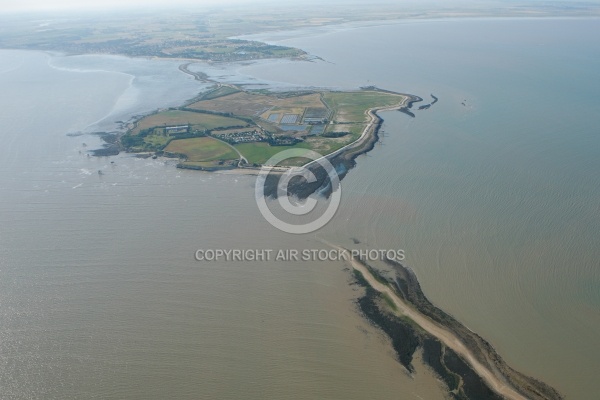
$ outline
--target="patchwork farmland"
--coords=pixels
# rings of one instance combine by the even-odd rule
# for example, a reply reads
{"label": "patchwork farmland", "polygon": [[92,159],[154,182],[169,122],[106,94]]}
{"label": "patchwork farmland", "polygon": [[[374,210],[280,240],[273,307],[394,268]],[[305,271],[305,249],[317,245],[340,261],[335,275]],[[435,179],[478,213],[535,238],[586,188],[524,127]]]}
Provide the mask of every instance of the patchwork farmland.
{"label": "patchwork farmland", "polygon": [[327,155],[358,140],[366,129],[371,118],[367,111],[374,108],[399,107],[405,103],[408,96],[374,89],[346,92],[324,91],[306,91],[279,93],[246,91],[234,86],[218,86],[194,102],[183,107],[161,111],[140,119],[121,139],[122,146],[132,152],[143,152],[180,157],[179,167],[210,170],[237,167],[258,167],[265,163],[272,155],[287,148],[297,147],[311,149]]}

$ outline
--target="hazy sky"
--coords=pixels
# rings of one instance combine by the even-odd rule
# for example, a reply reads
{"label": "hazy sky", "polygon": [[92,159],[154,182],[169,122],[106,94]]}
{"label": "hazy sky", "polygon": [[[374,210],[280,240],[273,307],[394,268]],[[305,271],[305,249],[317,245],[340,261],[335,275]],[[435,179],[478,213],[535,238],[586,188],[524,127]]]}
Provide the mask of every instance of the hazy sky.
{"label": "hazy sky", "polygon": [[248,4],[260,2],[265,2],[265,0],[0,0],[0,10],[5,12],[22,11],[72,10],[89,9],[97,9],[126,8],[141,7],[146,8],[156,6],[171,6],[184,5],[191,6],[214,5],[227,3],[232,4]]}
{"label": "hazy sky", "polygon": [[[328,4],[366,4],[373,3],[373,1],[355,0],[0,0],[0,12],[33,11],[44,11],[55,10],[59,11],[70,10],[132,8],[138,7],[144,9],[161,6],[165,7],[188,6],[200,7],[204,5],[213,6],[213,5],[242,4],[248,5],[260,3],[269,3],[281,6],[294,2],[303,4],[310,3],[311,5]],[[471,3],[495,1],[513,1],[511,0],[400,0],[374,0],[378,3],[409,4],[447,4],[458,5]]]}
{"label": "hazy sky", "polygon": [[[321,3],[330,4],[334,3],[343,4],[350,3],[369,4],[373,1],[343,0],[217,0],[0,0],[0,12],[31,11],[44,11],[55,10],[59,11],[70,10],[129,8],[138,7],[144,9],[151,7],[160,7],[189,6],[200,7],[204,5],[239,4],[273,3],[279,6],[295,2]],[[569,0],[374,0],[378,3],[389,2],[397,5],[402,4],[419,5],[423,7],[441,5],[448,7],[475,5],[479,6],[488,4],[513,5],[517,4],[540,5],[545,3],[554,4],[558,3],[569,4]],[[585,3],[599,4],[600,0],[586,0]]]}

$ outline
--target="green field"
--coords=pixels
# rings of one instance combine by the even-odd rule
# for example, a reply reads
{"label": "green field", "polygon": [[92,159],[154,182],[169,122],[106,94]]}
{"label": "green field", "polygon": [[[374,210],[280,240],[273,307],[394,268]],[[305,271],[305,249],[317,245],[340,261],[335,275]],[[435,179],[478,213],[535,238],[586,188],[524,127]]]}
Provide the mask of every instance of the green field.
{"label": "green field", "polygon": [[[309,148],[310,146],[306,143],[301,143],[291,146],[271,146],[267,143],[261,143],[248,143],[238,144],[234,146],[238,151],[243,154],[250,164],[263,164],[274,155],[282,151],[293,148]],[[284,165],[297,165],[302,163],[295,162],[291,162]]]}
{"label": "green field", "polygon": [[396,105],[404,99],[402,95],[376,91],[360,91],[356,92],[327,92],[323,93],[323,99],[331,109],[333,109],[335,114],[334,119],[337,122],[364,122],[367,118],[365,111],[374,107],[383,107]]}
{"label": "green field", "polygon": [[217,128],[222,128],[232,126],[246,126],[247,122],[234,118],[226,117],[218,115],[180,110],[167,110],[146,117],[139,121],[137,125],[130,133],[134,135],[138,134],[141,130],[150,128],[159,127],[190,124],[192,128],[201,130],[206,129],[210,130]]}
{"label": "green field", "polygon": [[228,145],[220,141],[210,137],[199,137],[197,138],[183,139],[171,141],[165,149],[165,152],[179,154],[184,154],[187,158],[187,162],[207,162],[221,160],[234,160],[239,158],[238,154]]}
{"label": "green field", "polygon": [[357,140],[362,132],[364,125],[359,125],[360,133],[353,134],[345,136],[341,138],[309,138],[307,141],[308,147],[313,150],[324,155],[329,154]]}

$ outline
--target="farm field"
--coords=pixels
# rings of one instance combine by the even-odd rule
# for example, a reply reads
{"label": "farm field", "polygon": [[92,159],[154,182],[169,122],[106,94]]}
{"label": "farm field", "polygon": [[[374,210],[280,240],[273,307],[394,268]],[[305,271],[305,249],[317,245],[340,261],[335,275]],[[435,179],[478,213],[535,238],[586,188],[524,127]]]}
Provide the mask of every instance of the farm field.
{"label": "farm field", "polygon": [[138,122],[137,126],[132,130],[132,134],[137,134],[142,130],[150,128],[160,128],[165,126],[189,125],[196,129],[213,129],[223,127],[243,125],[247,125],[247,123],[238,119],[216,115],[178,110],[169,110],[154,114],[144,118]]}
{"label": "farm field", "polygon": [[393,106],[401,102],[406,97],[400,94],[394,94],[389,92],[375,91],[362,91],[358,92],[327,92],[323,94],[324,101],[334,110],[335,116],[332,120],[336,122],[363,122],[367,121],[366,111],[374,106],[381,107]]}
{"label": "farm field", "polygon": [[[246,92],[241,91],[232,94],[199,101],[188,106],[191,109],[227,112],[237,115],[252,117],[265,113],[269,110],[280,110],[295,109],[307,107],[324,107],[320,97],[320,93],[303,94],[285,97],[279,97],[275,95],[267,95],[258,93]],[[283,113],[283,111],[278,112]]]}
{"label": "farm field", "polygon": [[171,141],[164,151],[170,153],[186,155],[187,159],[186,162],[209,162],[221,160],[234,160],[239,158],[238,153],[228,145],[216,139],[209,137],[200,137],[196,138],[182,139]]}
{"label": "farm field", "polygon": [[[310,144],[303,142],[288,146],[271,146],[267,143],[245,143],[233,146],[245,156],[250,164],[255,164],[262,165],[270,158],[281,151],[293,148],[303,148],[310,149]],[[284,165],[298,165],[298,163],[284,163]]]}

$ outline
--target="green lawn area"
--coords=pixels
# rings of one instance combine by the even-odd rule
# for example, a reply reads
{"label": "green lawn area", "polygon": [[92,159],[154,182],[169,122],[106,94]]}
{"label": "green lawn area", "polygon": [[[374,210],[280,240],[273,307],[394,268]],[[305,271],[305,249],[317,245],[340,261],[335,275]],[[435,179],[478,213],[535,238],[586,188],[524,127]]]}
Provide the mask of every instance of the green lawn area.
{"label": "green lawn area", "polygon": [[144,141],[156,147],[160,147],[164,146],[168,142],[169,138],[168,136],[157,134],[152,134],[144,138]]}
{"label": "green lawn area", "polygon": [[323,93],[323,99],[329,107],[333,109],[335,113],[334,119],[341,122],[362,122],[366,120],[365,110],[375,107],[382,107],[395,105],[402,101],[403,96],[389,93],[373,91],[356,91],[354,92],[327,92]]}
{"label": "green lawn area", "polygon": [[200,138],[181,139],[171,141],[165,149],[166,152],[182,154],[186,155],[189,162],[204,162],[220,160],[233,160],[239,158],[238,154],[228,145],[211,137],[198,137]]}
{"label": "green lawn area", "polygon": [[[245,143],[234,145],[248,161],[250,163],[263,164],[274,155],[282,151],[293,148],[309,148],[307,143],[302,142],[292,146],[270,146],[268,143],[261,142],[257,143]],[[302,165],[307,161],[301,162],[290,160],[290,163],[282,163],[285,165]]]}
{"label": "green lawn area", "polygon": [[154,127],[170,126],[191,124],[196,129],[213,129],[221,127],[238,126],[246,126],[247,122],[238,119],[216,115],[194,112],[178,110],[169,110],[148,116],[139,121],[135,129],[131,133],[135,135],[141,130]]}

